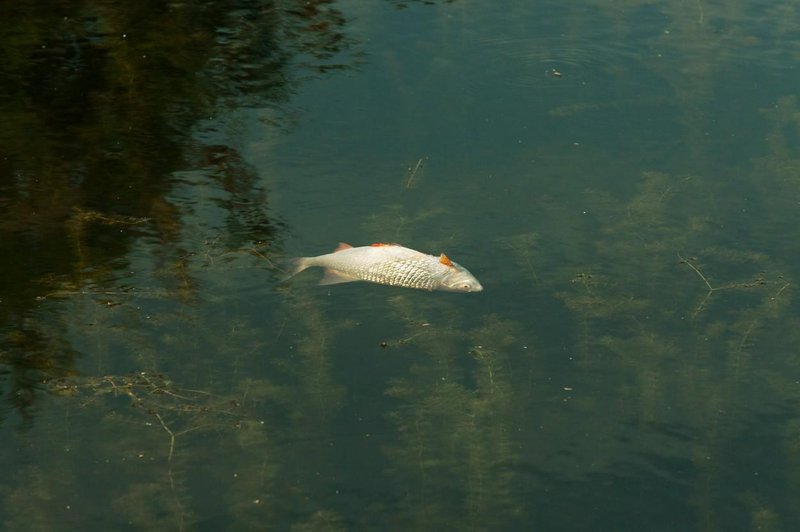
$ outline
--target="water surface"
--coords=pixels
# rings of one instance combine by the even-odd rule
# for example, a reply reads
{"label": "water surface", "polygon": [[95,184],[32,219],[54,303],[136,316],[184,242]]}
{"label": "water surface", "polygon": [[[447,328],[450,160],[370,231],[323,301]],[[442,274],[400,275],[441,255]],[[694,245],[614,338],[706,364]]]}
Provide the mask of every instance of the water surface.
{"label": "water surface", "polygon": [[[800,341],[795,294],[800,245],[800,123],[797,99],[800,13],[792,2],[473,2],[207,2],[202,5],[104,1],[57,7],[22,1],[4,11],[0,147],[0,321],[0,521],[4,529],[320,530],[796,530],[800,525],[796,502],[800,479]],[[387,241],[450,257],[470,269],[485,286],[479,294],[430,293],[360,283],[320,287],[314,271],[282,283],[286,257],[327,253],[341,240],[356,245]]]}

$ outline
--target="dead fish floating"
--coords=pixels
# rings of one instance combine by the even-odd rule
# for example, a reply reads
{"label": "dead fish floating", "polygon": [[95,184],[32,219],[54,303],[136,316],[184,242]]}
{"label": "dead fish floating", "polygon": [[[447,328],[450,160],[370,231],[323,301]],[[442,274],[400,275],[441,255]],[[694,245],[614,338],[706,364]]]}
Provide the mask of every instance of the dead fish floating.
{"label": "dead fish floating", "polygon": [[328,285],[358,281],[364,281],[394,286],[414,288],[432,291],[477,292],[483,289],[480,283],[467,269],[452,261],[443,253],[438,257],[426,254],[395,244],[376,243],[368,246],[355,247],[341,242],[333,253],[312,257],[302,257],[291,260],[292,268],[289,278],[310,267],[321,267],[325,269],[325,275],[319,284]]}

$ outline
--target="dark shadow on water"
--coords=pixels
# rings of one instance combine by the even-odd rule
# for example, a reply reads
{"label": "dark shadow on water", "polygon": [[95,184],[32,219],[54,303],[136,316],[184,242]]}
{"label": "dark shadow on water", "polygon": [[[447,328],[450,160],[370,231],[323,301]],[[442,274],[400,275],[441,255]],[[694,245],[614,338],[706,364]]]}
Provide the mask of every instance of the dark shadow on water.
{"label": "dark shadow on water", "polygon": [[[226,145],[219,133],[210,141],[197,130],[216,127],[208,119],[233,107],[286,107],[302,79],[354,66],[354,56],[342,54],[353,46],[342,14],[327,2],[220,1],[171,4],[154,0],[132,3],[110,1],[61,3],[22,1],[0,7],[4,24],[0,39],[5,59],[0,67],[0,209],[0,268],[3,286],[0,310],[0,365],[7,369],[0,374],[4,418],[10,408],[28,412],[40,394],[41,380],[72,374],[77,355],[52,309],[54,294],[114,292],[132,267],[129,253],[142,245],[159,258],[163,272],[201,251],[185,240],[186,216],[205,201],[186,185],[179,173],[194,172],[190,188],[207,187],[217,191],[213,204],[223,215],[204,230],[220,236],[217,245],[224,249],[257,248],[264,257],[279,247],[283,224],[269,208],[269,194],[233,145]],[[178,272],[181,281],[168,287],[168,299],[195,283]]]}

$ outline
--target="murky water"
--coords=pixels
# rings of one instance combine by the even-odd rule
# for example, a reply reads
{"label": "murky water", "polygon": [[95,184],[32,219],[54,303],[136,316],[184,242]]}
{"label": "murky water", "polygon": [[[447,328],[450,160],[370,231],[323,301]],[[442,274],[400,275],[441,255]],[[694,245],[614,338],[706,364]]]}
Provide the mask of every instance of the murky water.
{"label": "murky water", "polygon": [[[190,530],[793,530],[800,527],[800,342],[796,293],[800,255],[800,113],[797,100],[800,13],[795,2],[474,2],[280,2],[128,3],[108,1],[57,5],[20,1],[3,11],[0,125],[0,395],[0,523],[5,530],[121,529]],[[444,251],[479,277],[485,291],[475,294],[432,293],[360,283],[317,287],[318,271],[283,282],[285,258],[329,252],[339,243],[397,242],[432,254]]]}

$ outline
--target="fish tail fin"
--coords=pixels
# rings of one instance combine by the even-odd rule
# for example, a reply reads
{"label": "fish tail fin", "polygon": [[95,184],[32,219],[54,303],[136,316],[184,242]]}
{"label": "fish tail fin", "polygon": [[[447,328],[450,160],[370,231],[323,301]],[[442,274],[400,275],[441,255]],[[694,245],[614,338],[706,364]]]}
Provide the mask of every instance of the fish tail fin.
{"label": "fish tail fin", "polygon": [[310,257],[299,257],[286,260],[286,274],[281,280],[281,282],[285,282],[304,270],[312,266],[311,259]]}

